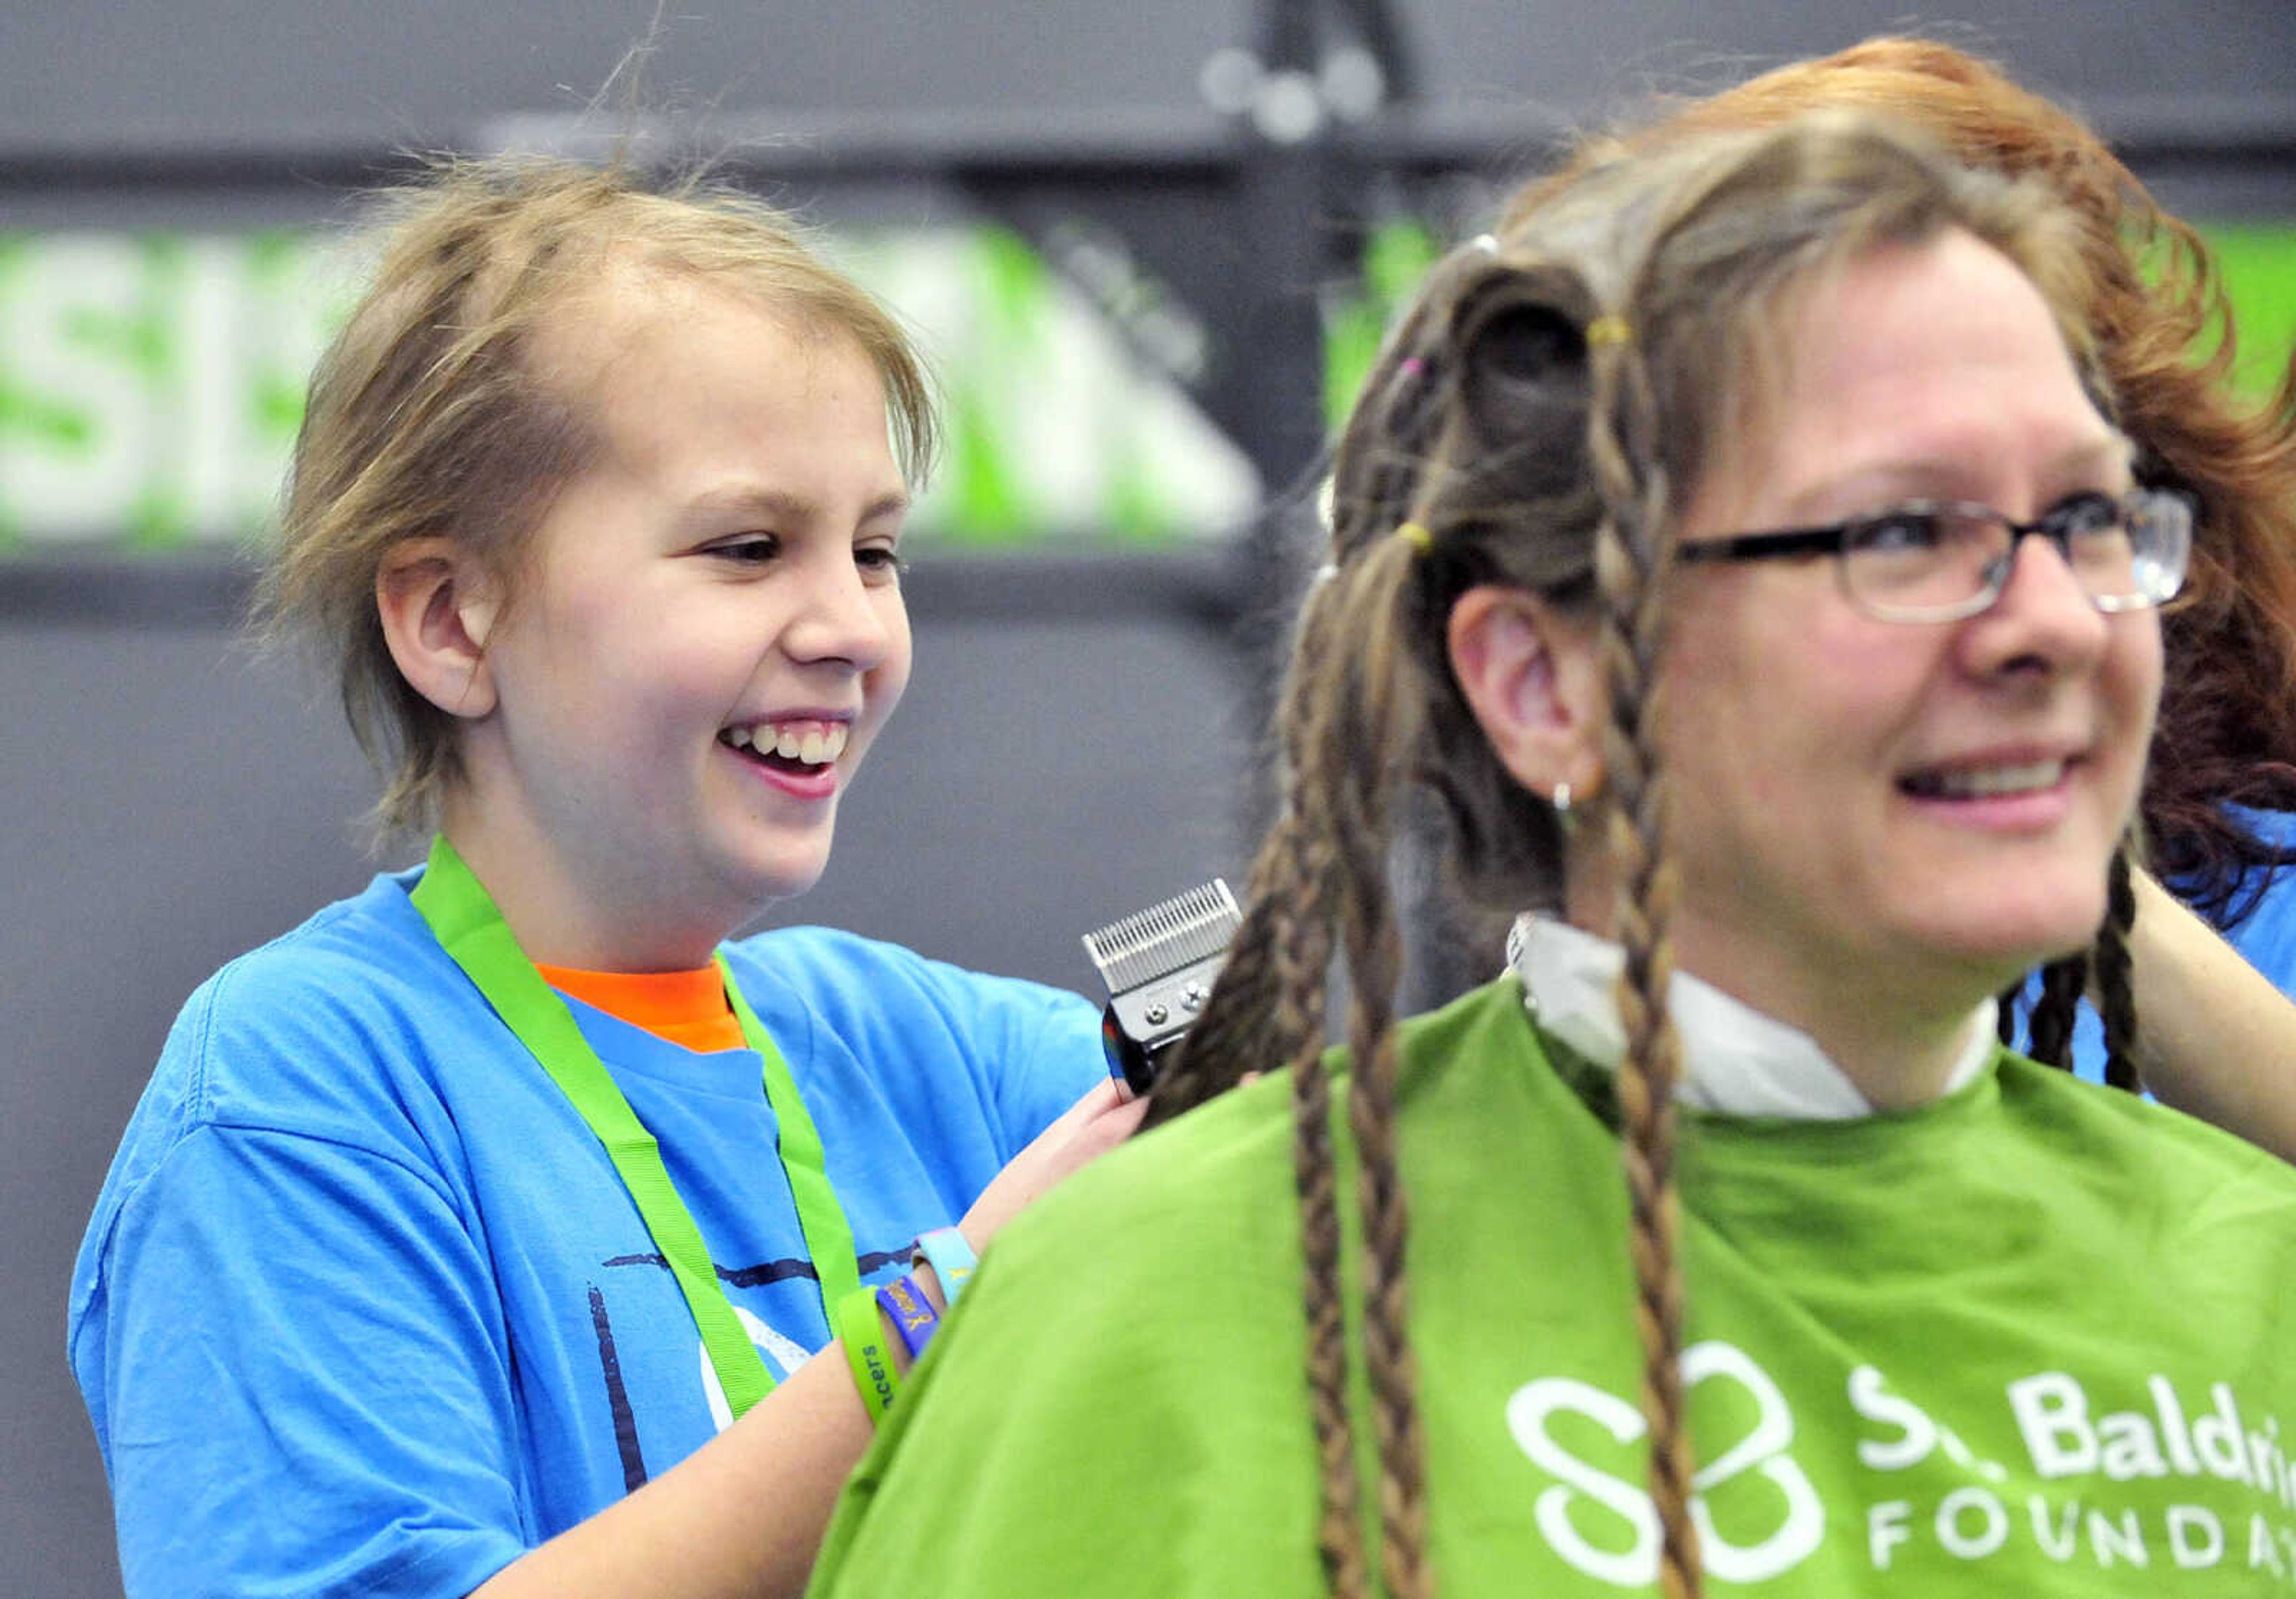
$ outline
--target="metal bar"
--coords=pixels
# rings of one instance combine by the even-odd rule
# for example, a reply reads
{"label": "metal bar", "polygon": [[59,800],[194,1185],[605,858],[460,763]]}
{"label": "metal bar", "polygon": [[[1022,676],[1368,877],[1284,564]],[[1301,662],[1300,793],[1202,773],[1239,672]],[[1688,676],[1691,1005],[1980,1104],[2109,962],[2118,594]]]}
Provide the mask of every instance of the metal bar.
{"label": "metal bar", "polygon": [[[849,119],[752,113],[608,130],[570,116],[512,116],[480,124],[450,146],[469,152],[521,148],[601,160],[624,146],[664,163],[700,157],[733,174],[810,179],[1010,174],[1032,182],[1063,173],[1084,180],[1128,173],[1232,173],[1252,155],[1256,143],[1233,122],[1207,110],[1054,114],[1004,109]],[[421,158],[406,148],[316,137],[308,140],[120,141],[110,145],[0,144],[0,187],[102,189],[339,185],[410,171]],[[1330,124],[1318,136],[1358,162],[1406,169],[1518,170],[1591,119],[1560,108],[1452,102],[1398,107],[1364,125]],[[2087,100],[2081,108],[2090,123],[2134,165],[2153,156],[2296,160],[2296,94],[2210,96],[2126,95]]]}
{"label": "metal bar", "polygon": [[[918,556],[905,581],[911,615],[920,621],[1040,619],[1050,616],[1185,615],[1212,629],[1230,630],[1241,620],[1235,553],[1225,548],[1147,553],[1102,548],[1055,554],[1031,553],[998,556],[930,554]],[[111,553],[0,558],[0,626],[216,627],[234,625],[247,616],[257,573],[252,557],[222,552],[166,556]]]}

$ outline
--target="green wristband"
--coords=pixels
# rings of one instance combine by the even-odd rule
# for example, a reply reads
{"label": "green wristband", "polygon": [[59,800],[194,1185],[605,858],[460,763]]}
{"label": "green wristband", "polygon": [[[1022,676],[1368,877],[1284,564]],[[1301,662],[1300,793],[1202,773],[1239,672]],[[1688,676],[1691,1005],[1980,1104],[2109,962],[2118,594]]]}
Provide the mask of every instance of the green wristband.
{"label": "green wristband", "polygon": [[873,1424],[889,1411],[899,1382],[882,1325],[875,1290],[865,1285],[846,1294],[839,1303],[836,1329],[865,1406]]}

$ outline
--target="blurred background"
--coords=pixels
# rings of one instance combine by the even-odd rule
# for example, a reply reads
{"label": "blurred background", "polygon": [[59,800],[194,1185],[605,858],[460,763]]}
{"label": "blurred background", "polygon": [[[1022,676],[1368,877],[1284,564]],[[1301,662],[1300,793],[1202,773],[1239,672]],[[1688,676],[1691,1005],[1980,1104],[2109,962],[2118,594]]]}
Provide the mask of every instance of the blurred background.
{"label": "blurred background", "polygon": [[[1239,883],[1259,803],[1258,728],[1305,520],[1295,496],[1398,294],[1567,131],[1908,22],[1902,0],[751,0],[665,14],[630,0],[386,6],[337,0],[11,0],[0,15],[0,840],[9,913],[0,923],[0,1283],[1,1593],[86,1599],[119,1592],[102,1472],[62,1353],[66,1283],[89,1202],[177,1004],[215,966],[366,878],[356,822],[372,791],[323,680],[247,649],[235,632],[309,366],[358,271],[350,197],[425,150],[604,152],[624,136],[648,160],[696,154],[829,227],[838,256],[914,322],[941,373],[954,441],[913,543],[918,669],[906,705],[843,812],[838,855],[823,886],[788,912],[1098,994],[1078,935],[1222,872]],[[2132,0],[2114,8],[1993,0],[1911,23],[1982,52],[2088,115],[2170,207],[2202,225],[2223,255],[2259,391],[2286,357],[2296,311],[2296,14],[2288,0]],[[616,68],[653,31],[635,91]]]}

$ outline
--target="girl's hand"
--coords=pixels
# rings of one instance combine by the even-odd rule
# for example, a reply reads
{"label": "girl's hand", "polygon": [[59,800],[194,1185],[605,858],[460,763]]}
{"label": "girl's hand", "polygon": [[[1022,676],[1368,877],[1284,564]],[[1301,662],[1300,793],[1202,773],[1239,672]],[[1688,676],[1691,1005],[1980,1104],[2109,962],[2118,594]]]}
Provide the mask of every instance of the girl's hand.
{"label": "girl's hand", "polygon": [[964,1217],[959,1227],[976,1251],[984,1250],[991,1239],[1014,1215],[1065,1177],[1130,1136],[1145,1113],[1147,1100],[1128,1098],[1120,1086],[1109,1078],[1095,1085],[1007,1163]]}

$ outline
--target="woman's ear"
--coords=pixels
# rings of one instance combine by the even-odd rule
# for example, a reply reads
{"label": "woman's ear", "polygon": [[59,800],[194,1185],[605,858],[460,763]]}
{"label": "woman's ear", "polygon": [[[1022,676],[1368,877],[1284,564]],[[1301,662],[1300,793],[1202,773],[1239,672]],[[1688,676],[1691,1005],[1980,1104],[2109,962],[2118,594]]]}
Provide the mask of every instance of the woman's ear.
{"label": "woman's ear", "polygon": [[485,644],[500,611],[499,585],[485,575],[466,551],[443,537],[404,540],[386,553],[376,578],[375,596],[384,638],[399,672],[416,692],[447,714],[469,719],[486,716],[494,709],[496,696],[485,655]]}
{"label": "woman's ear", "polygon": [[1466,591],[1453,603],[1446,637],[1451,668],[1472,712],[1505,768],[1530,793],[1549,800],[1562,788],[1579,803],[1598,792],[1603,776],[1601,734],[1605,707],[1597,663],[1595,622],[1520,588],[1486,584]]}

